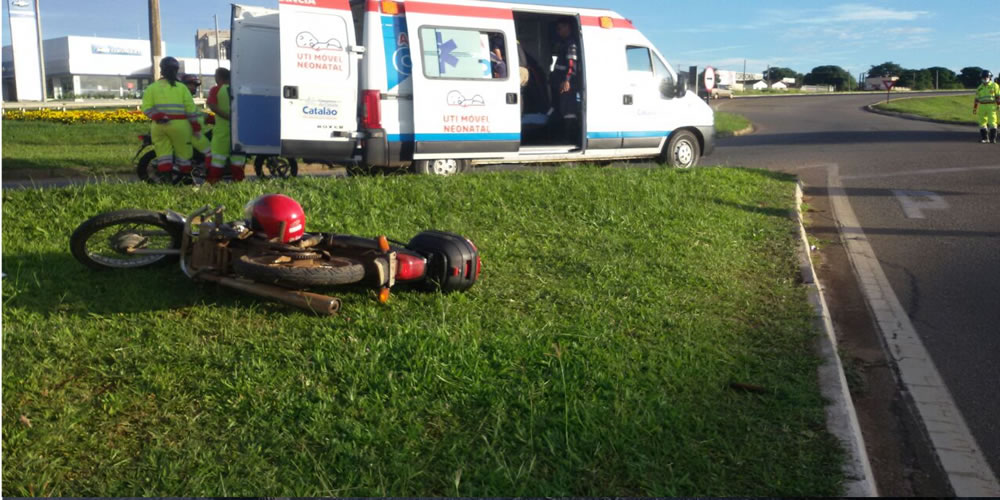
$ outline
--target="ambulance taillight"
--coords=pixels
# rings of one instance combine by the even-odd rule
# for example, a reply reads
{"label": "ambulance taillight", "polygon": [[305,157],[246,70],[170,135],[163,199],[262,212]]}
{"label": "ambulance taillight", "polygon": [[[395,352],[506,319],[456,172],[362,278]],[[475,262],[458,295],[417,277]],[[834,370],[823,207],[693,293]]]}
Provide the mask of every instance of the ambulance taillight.
{"label": "ambulance taillight", "polygon": [[363,90],[362,95],[363,111],[362,126],[367,129],[378,129],[382,128],[381,123],[381,98],[379,90]]}

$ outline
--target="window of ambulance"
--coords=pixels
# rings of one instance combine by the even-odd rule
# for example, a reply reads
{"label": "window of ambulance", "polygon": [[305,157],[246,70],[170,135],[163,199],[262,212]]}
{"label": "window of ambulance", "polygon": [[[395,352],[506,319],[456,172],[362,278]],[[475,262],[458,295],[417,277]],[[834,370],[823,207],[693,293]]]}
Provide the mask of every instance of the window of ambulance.
{"label": "window of ambulance", "polygon": [[508,75],[506,42],[503,33],[499,32],[456,28],[434,27],[420,27],[419,34],[422,50],[423,74],[428,78],[470,80],[506,80]]}

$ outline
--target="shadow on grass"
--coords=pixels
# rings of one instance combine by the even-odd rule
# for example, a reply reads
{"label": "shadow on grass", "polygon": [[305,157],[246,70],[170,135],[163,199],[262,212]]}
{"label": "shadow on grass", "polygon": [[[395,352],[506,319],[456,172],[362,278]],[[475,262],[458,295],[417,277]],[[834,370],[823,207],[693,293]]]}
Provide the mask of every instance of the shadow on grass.
{"label": "shadow on grass", "polygon": [[[111,269],[104,271],[92,270],[77,262],[67,249],[66,253],[53,252],[40,254],[5,254],[3,258],[3,272],[7,275],[3,280],[4,307],[22,308],[41,315],[70,315],[82,317],[177,310],[205,304],[213,307],[236,308],[248,308],[256,305],[293,314],[303,313],[298,309],[212,283],[192,281],[183,274],[176,260],[146,268],[134,269]],[[347,301],[373,300],[370,291],[360,288],[326,288],[309,289],[317,293],[340,297]]]}

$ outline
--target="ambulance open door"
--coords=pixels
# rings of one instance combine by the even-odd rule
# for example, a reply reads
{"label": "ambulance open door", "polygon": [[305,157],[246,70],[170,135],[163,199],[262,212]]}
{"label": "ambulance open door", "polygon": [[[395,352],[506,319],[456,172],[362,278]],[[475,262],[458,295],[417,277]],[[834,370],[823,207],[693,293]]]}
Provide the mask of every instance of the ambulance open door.
{"label": "ambulance open door", "polygon": [[280,137],[282,156],[319,158],[331,160],[353,158],[358,137],[357,123],[358,63],[362,50],[356,46],[353,20],[348,0],[279,0],[281,86]]}

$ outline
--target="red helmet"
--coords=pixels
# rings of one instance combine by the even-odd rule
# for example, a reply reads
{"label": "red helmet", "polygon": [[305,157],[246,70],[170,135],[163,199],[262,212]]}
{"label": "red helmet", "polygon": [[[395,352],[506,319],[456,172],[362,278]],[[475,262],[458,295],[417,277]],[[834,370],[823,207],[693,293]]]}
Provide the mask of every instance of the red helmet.
{"label": "red helmet", "polygon": [[[304,234],[306,218],[301,205],[291,197],[281,194],[265,194],[248,203],[245,208],[245,215],[251,230],[264,234],[269,240],[281,236],[280,243],[288,243],[296,240]],[[283,222],[285,226],[284,234],[280,235]]]}

